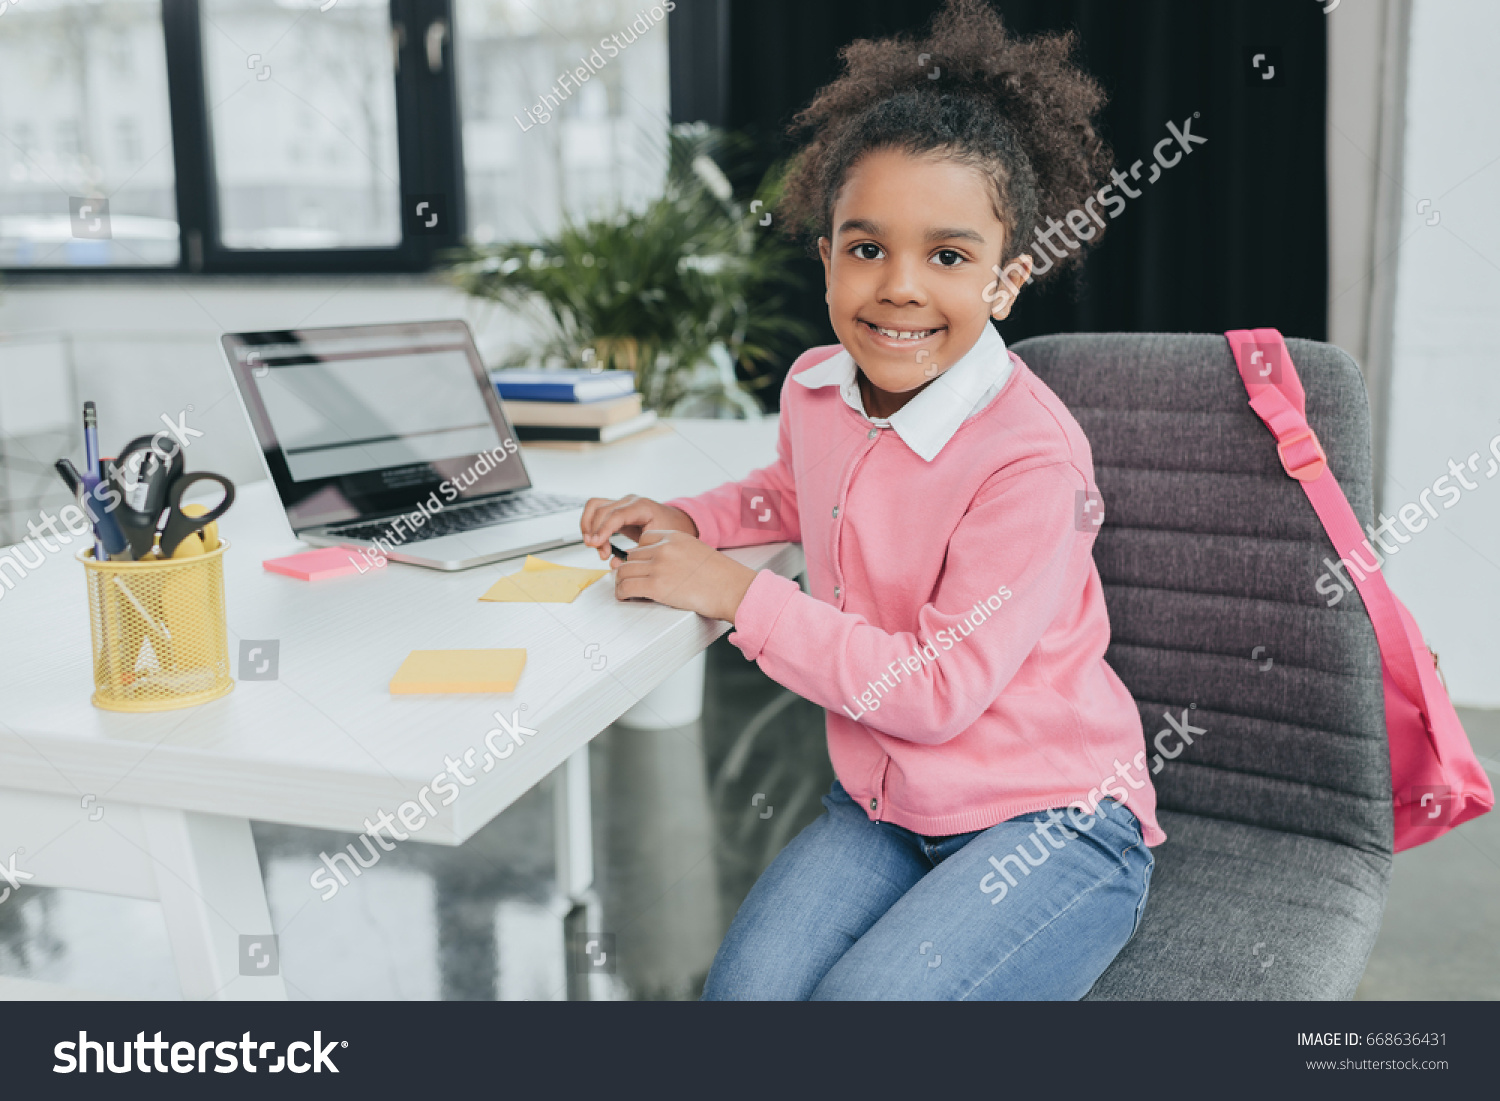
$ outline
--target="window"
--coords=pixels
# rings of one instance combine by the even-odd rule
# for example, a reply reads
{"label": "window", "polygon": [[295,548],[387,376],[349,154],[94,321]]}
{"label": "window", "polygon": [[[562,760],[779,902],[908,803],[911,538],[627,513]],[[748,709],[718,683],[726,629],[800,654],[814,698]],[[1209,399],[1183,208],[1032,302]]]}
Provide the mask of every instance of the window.
{"label": "window", "polygon": [[455,8],[468,218],[471,238],[480,245],[555,231],[565,212],[579,217],[602,212],[617,203],[633,206],[658,194],[665,173],[665,137],[669,115],[665,10],[631,0],[553,0],[545,5],[518,0],[457,0]]}
{"label": "window", "polygon": [[425,270],[442,250],[468,239],[485,243],[549,233],[567,216],[585,216],[652,198],[663,181],[668,110],[666,6],[629,0],[76,0],[15,0],[0,11],[0,267],[15,270],[115,269],[220,272],[360,272]]}
{"label": "window", "polygon": [[9,5],[0,24],[0,267],[37,268],[177,266],[179,257],[172,147],[160,0],[114,0],[106,5],[75,0]]}
{"label": "window", "polygon": [[393,71],[390,5],[383,0],[342,0],[325,12],[322,2],[292,5],[285,0],[202,0],[202,33],[221,243],[229,249],[319,249],[398,246],[402,241],[400,172],[397,155],[396,84]]}
{"label": "window", "polygon": [[140,163],[142,153],[138,122],[132,117],[120,117],[116,123],[117,156],[122,163],[129,164]]}

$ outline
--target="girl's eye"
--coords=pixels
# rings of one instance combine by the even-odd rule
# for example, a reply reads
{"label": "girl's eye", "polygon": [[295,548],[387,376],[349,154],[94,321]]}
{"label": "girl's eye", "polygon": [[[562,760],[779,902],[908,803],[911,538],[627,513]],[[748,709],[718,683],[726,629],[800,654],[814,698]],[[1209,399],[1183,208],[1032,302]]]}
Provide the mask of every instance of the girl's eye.
{"label": "girl's eye", "polygon": [[941,266],[952,267],[964,262],[965,258],[961,253],[951,249],[942,249],[934,257]]}
{"label": "girl's eye", "polygon": [[857,258],[868,260],[873,260],[880,259],[883,254],[879,246],[870,242],[865,242],[857,245],[851,250]]}

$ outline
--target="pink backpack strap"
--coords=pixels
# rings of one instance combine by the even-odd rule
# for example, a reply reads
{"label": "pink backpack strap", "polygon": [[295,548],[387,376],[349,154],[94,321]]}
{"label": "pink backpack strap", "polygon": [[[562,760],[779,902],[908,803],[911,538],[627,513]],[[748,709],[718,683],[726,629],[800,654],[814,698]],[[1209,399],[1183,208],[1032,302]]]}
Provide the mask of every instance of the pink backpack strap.
{"label": "pink backpack strap", "polygon": [[[1356,550],[1374,559],[1374,550],[1327,463],[1327,456],[1305,416],[1305,392],[1280,333],[1276,329],[1234,330],[1225,334],[1250,397],[1250,405],[1275,436],[1281,461],[1288,475],[1299,481],[1341,559],[1350,559]],[[1405,696],[1430,726],[1431,718],[1419,666],[1423,659],[1431,666],[1432,659],[1414,622],[1390,590],[1382,571],[1351,568],[1348,572],[1357,587],[1375,631],[1385,667]]]}
{"label": "pink backpack strap", "polygon": [[[1250,397],[1250,405],[1274,435],[1284,470],[1300,483],[1341,559],[1359,563],[1349,569],[1374,629],[1381,653],[1383,688],[1394,806],[1394,848],[1397,852],[1435,839],[1455,826],[1494,808],[1493,788],[1470,745],[1414,619],[1389,588],[1370,540],[1366,536],[1328,465],[1327,456],[1305,417],[1305,393],[1280,333],[1274,329],[1235,330],[1225,334]],[[1359,548],[1369,551],[1376,568],[1363,570]]]}

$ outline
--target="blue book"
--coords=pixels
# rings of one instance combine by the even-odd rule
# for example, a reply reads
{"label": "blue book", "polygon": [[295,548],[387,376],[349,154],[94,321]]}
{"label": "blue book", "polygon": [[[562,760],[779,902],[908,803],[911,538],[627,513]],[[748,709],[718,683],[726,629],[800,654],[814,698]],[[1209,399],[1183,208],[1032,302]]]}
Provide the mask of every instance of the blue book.
{"label": "blue book", "polygon": [[584,403],[608,400],[635,393],[634,372],[615,370],[591,373],[581,369],[540,369],[512,368],[493,371],[491,377],[501,397],[508,400]]}

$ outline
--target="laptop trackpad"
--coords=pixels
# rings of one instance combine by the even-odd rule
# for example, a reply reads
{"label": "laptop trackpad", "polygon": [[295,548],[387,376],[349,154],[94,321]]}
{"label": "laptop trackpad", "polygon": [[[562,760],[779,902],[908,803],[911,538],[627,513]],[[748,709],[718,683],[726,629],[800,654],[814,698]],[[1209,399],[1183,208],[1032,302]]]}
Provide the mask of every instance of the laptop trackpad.
{"label": "laptop trackpad", "polygon": [[465,532],[392,547],[391,559],[451,570],[467,568],[545,549],[581,542],[581,509],[569,510],[530,519],[495,524]]}

